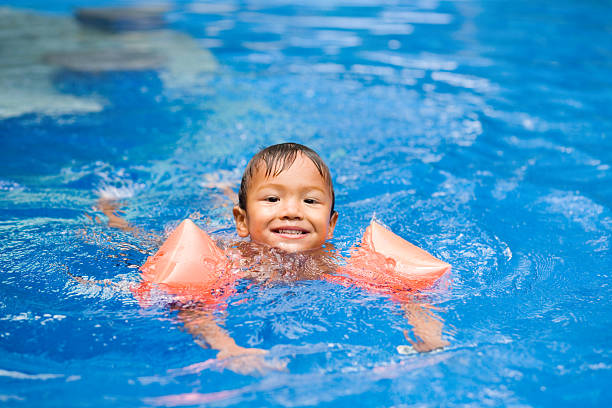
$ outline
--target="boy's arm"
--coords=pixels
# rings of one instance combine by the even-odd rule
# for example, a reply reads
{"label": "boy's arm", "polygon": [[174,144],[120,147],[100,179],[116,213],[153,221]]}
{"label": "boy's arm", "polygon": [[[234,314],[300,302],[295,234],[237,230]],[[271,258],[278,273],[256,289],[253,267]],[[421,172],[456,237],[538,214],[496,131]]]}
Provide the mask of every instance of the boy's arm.
{"label": "boy's arm", "polygon": [[442,338],[443,320],[438,316],[428,307],[416,303],[408,302],[404,302],[401,306],[406,318],[413,329],[414,339],[410,337],[408,331],[404,331],[404,335],[417,352],[426,352],[445,347],[451,343]]}
{"label": "boy's arm", "polygon": [[200,345],[206,348],[209,346],[213,349],[218,350],[217,358],[220,359],[231,357],[243,354],[265,354],[266,350],[253,348],[245,348],[237,345],[234,339],[223,329],[217,323],[213,315],[212,311],[199,309],[181,309],[178,314],[179,319],[183,322],[185,328],[196,340]]}
{"label": "boy's arm", "polygon": [[247,348],[238,346],[233,338],[223,329],[216,322],[212,312],[208,310],[196,309],[181,309],[178,314],[179,319],[183,322],[185,328],[189,333],[193,335],[197,343],[206,349],[208,344],[212,349],[218,350],[217,358],[220,362],[222,366],[240,374],[263,373],[270,370],[281,370],[285,368],[285,364],[280,362],[268,361],[264,360],[264,355],[268,353],[266,350],[255,348]]}

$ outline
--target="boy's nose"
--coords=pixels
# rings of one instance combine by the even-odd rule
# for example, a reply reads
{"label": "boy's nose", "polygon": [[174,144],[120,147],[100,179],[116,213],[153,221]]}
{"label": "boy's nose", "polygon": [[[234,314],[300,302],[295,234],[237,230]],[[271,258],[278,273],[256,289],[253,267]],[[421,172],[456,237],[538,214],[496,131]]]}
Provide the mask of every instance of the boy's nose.
{"label": "boy's nose", "polygon": [[295,200],[285,200],[284,204],[282,207],[281,219],[301,219],[302,215],[299,203]]}

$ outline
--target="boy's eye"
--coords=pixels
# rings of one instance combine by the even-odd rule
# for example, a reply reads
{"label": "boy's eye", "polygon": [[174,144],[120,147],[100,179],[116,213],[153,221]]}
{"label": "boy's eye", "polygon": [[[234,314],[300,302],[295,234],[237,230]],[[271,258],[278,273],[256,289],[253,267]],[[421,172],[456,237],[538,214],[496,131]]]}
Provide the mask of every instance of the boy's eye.
{"label": "boy's eye", "polygon": [[266,200],[268,202],[272,202],[272,203],[280,201],[279,200],[279,198],[274,196],[269,196],[271,197],[266,197],[265,201]]}
{"label": "boy's eye", "polygon": [[317,200],[315,199],[308,198],[303,201],[307,204],[316,204],[317,202]]}

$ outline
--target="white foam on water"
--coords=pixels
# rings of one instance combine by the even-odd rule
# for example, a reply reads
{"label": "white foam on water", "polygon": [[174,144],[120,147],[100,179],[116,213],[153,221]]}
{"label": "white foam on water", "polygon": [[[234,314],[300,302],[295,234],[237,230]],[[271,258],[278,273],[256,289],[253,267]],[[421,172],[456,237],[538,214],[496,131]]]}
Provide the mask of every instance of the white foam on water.
{"label": "white foam on water", "polygon": [[467,75],[441,71],[432,72],[431,76],[433,80],[446,83],[452,86],[470,89],[480,92],[496,91],[496,87],[488,80],[484,78],[480,78],[472,75]]}
{"label": "white foam on water", "polygon": [[61,378],[65,376],[62,374],[47,374],[49,373],[41,374],[28,374],[16,371],[12,371],[0,369],[0,377],[7,377],[15,379],[24,380],[43,380],[43,381],[47,380]]}
{"label": "white foam on water", "polygon": [[402,11],[395,10],[391,11],[386,11],[381,13],[381,17],[386,20],[395,21],[400,21],[404,23],[419,24],[444,25],[449,24],[453,19],[452,15],[444,13],[432,12]]}
{"label": "white foam on water", "polygon": [[134,197],[137,188],[132,182],[128,185],[118,187],[110,185],[104,185],[97,190],[96,192],[100,198],[110,200],[118,200],[130,198]]}
{"label": "white foam on water", "polygon": [[599,229],[597,224],[604,212],[603,206],[582,195],[578,192],[566,191],[556,191],[543,197],[539,202],[545,203],[549,212],[562,215],[569,220],[582,226],[585,231],[596,231]]}
{"label": "white foam on water", "polygon": [[0,191],[10,191],[22,189],[24,188],[23,186],[16,182],[8,180],[1,180],[0,178]]}
{"label": "white foam on water", "polygon": [[403,67],[424,70],[440,71],[438,70],[451,71],[456,70],[459,64],[455,61],[446,59],[441,56],[430,54],[423,54],[417,57],[401,55],[400,53],[375,51],[376,52],[365,52],[361,53],[361,56],[368,60]]}

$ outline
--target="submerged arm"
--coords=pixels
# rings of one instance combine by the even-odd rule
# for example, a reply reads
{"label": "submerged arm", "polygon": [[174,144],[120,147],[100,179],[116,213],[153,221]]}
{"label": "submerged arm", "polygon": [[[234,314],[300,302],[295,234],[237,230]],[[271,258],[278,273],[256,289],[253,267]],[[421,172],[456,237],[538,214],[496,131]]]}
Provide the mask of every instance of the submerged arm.
{"label": "submerged arm", "polygon": [[247,348],[238,346],[233,338],[223,329],[216,322],[212,311],[203,309],[181,309],[178,314],[179,319],[183,322],[185,329],[194,336],[196,342],[201,346],[205,348],[208,346],[213,349],[218,350],[217,359],[220,360],[222,366],[240,374],[263,373],[270,370],[281,370],[285,368],[285,364],[281,362],[269,361],[264,360],[264,356],[268,351],[256,348]]}
{"label": "submerged arm", "polygon": [[426,352],[445,347],[451,343],[442,338],[443,320],[438,316],[428,307],[416,303],[408,302],[404,302],[401,306],[406,318],[413,329],[414,340],[409,336],[408,331],[403,332],[405,336],[417,352]]}
{"label": "submerged arm", "polygon": [[220,351],[216,357],[220,359],[255,351],[260,354],[265,353],[265,350],[245,348],[237,345],[234,339],[223,329],[217,323],[213,315],[212,311],[199,309],[181,309],[178,315],[179,319],[183,322],[185,329],[194,336],[196,342],[205,348],[207,344],[210,348]]}

